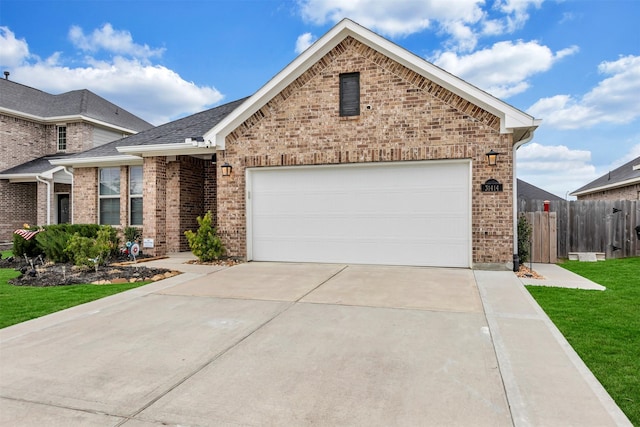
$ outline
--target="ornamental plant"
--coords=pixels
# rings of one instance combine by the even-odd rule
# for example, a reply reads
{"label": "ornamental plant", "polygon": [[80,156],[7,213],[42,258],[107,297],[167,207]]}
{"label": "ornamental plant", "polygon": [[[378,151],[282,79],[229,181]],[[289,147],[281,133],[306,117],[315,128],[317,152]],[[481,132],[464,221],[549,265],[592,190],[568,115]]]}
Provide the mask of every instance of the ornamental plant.
{"label": "ornamental plant", "polygon": [[211,211],[209,211],[202,217],[197,217],[197,221],[199,225],[199,229],[195,232],[188,230],[184,233],[188,241],[189,246],[193,254],[201,261],[206,262],[216,260],[223,256],[226,251],[221,239],[217,234],[217,230],[212,225],[213,220]]}
{"label": "ornamental plant", "polygon": [[518,219],[517,232],[518,230],[518,254],[519,260],[521,264],[525,264],[530,258],[531,240],[532,228],[525,216],[526,215],[520,215]]}

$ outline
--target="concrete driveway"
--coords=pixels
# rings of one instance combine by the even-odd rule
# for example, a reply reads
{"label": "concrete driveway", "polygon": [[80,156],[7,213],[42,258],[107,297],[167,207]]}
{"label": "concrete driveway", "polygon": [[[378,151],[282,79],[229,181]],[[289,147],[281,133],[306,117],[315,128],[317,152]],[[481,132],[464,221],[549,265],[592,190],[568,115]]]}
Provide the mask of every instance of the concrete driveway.
{"label": "concrete driveway", "polygon": [[485,426],[622,425],[626,419],[526,293],[512,273],[451,269],[313,264],[250,263],[228,268],[210,268],[189,273],[0,331],[0,424],[16,426],[84,426],[353,425],[436,425]]}

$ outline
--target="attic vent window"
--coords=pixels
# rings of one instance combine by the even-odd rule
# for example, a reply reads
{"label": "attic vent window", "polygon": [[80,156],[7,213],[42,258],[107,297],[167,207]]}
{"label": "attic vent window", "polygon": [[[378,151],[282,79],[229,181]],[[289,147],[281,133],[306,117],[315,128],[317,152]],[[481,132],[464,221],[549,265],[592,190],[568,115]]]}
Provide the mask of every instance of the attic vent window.
{"label": "attic vent window", "polygon": [[352,116],[356,116],[360,115],[360,73],[355,72],[353,73],[348,73],[340,74],[340,117]]}

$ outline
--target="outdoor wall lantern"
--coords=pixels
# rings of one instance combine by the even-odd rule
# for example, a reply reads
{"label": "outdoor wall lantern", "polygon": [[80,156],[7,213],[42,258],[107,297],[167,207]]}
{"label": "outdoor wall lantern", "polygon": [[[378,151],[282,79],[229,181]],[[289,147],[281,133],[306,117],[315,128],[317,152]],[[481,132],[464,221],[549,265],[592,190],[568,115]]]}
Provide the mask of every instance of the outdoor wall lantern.
{"label": "outdoor wall lantern", "polygon": [[225,163],[221,166],[222,172],[222,176],[225,177],[229,177],[231,174],[232,170],[232,166],[226,162],[223,162]]}
{"label": "outdoor wall lantern", "polygon": [[497,158],[500,153],[496,152],[492,149],[490,151],[486,153],[486,155],[489,167],[490,166],[496,166],[497,162]]}

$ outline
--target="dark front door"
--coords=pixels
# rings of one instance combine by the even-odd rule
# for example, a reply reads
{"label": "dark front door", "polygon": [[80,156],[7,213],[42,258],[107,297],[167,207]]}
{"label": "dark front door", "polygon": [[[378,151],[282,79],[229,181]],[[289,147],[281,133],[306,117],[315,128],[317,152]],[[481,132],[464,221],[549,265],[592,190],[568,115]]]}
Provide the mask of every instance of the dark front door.
{"label": "dark front door", "polygon": [[58,197],[57,207],[57,211],[58,223],[70,223],[70,198],[69,194],[59,194]]}

